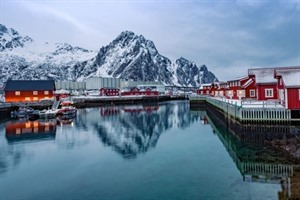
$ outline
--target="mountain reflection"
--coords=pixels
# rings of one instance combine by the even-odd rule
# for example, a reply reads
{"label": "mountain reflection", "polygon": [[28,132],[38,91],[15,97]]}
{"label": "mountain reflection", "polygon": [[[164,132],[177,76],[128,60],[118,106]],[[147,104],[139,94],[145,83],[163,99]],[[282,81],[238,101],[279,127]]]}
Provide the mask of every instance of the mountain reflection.
{"label": "mountain reflection", "polygon": [[[290,141],[298,141],[300,133],[298,128],[287,125],[246,124],[241,124],[227,117],[215,109],[209,107],[198,112],[201,118],[202,119],[206,119],[212,127],[215,134],[217,134],[229,154],[235,163],[242,175],[244,181],[280,184],[282,189],[278,194],[278,199],[300,199],[300,171],[299,158],[292,153],[285,150],[291,147]],[[280,142],[281,146],[276,145]]]}
{"label": "mountain reflection", "polygon": [[189,105],[185,102],[172,102],[159,105],[156,104],[132,106],[106,107],[100,108],[100,114],[101,118],[99,122],[95,123],[95,127],[101,140],[104,145],[111,146],[115,151],[119,153],[125,158],[135,158],[139,153],[143,153],[156,146],[159,136],[163,133],[172,128],[184,128],[189,126],[199,120],[199,118],[197,114],[189,112]]}

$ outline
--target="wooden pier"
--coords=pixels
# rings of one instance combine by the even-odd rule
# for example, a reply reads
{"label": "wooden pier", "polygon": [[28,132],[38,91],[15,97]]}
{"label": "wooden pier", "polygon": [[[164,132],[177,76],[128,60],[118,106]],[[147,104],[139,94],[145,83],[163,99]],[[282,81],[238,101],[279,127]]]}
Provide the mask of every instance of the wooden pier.
{"label": "wooden pier", "polygon": [[283,107],[269,107],[265,106],[259,107],[253,106],[252,108],[251,106],[243,107],[243,105],[239,105],[215,99],[210,97],[204,96],[197,96],[195,97],[191,97],[190,99],[190,103],[192,104],[202,102],[206,102],[220,110],[229,116],[242,122],[246,122],[250,121],[257,122],[263,121],[262,122],[272,121],[283,122],[296,121],[300,121],[300,119],[294,118],[296,119],[292,119],[291,114],[291,110],[288,110]]}

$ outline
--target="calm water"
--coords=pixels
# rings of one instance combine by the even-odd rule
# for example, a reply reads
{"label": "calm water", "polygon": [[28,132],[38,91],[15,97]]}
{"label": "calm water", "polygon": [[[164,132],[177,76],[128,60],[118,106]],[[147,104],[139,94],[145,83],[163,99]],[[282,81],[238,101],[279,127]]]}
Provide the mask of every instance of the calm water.
{"label": "calm water", "polygon": [[[238,133],[234,132],[223,119],[212,112],[190,110],[188,102],[181,101],[164,103],[150,106],[126,106],[99,108],[88,108],[79,110],[76,119],[68,121],[10,121],[0,124],[0,200],[21,199],[47,199],[51,200],[60,199],[82,200],[84,199],[127,200],[131,199],[144,200],[168,199],[172,200],[183,199],[194,200],[224,199],[229,200],[240,199],[276,199],[298,195],[295,188],[300,176],[291,158],[283,153],[267,147],[265,141],[282,135],[267,135],[261,136],[244,134],[249,129],[234,126]],[[288,133],[283,137],[294,137]],[[284,170],[277,166],[285,166]]]}

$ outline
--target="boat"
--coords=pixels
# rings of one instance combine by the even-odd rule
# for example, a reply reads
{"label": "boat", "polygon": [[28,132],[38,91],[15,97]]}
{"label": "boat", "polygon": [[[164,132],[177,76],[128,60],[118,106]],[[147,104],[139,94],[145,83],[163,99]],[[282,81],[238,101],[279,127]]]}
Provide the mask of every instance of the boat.
{"label": "boat", "polygon": [[47,110],[46,109],[39,111],[40,110],[35,110],[33,113],[29,114],[29,118],[28,119],[32,121],[38,119],[51,119],[56,117],[57,111],[58,110],[53,110],[49,109]]}
{"label": "boat", "polygon": [[17,110],[11,111],[11,118],[23,118],[27,117],[34,112],[34,109],[33,109],[29,107],[21,107]]}
{"label": "boat", "polygon": [[73,102],[71,101],[62,101],[60,105],[61,107],[57,109],[56,116],[58,116],[62,118],[62,119],[65,118],[73,118],[75,117],[77,113],[77,109],[73,106]]}

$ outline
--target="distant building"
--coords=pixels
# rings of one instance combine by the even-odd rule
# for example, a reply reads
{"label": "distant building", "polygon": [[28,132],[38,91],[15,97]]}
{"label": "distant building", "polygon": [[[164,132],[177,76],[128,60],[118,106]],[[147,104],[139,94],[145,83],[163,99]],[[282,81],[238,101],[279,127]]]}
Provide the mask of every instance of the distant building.
{"label": "distant building", "polygon": [[48,98],[52,98],[55,90],[55,82],[52,80],[8,80],[5,85],[4,91],[5,93],[5,101],[8,102],[28,102],[37,101],[41,99]]}
{"label": "distant building", "polygon": [[91,77],[86,80],[86,90],[100,90],[102,88],[121,88],[121,79],[117,78],[113,78],[99,77]]}
{"label": "distant building", "polygon": [[99,95],[102,96],[119,96],[120,92],[120,89],[118,88],[108,88],[104,87],[106,88],[101,88],[100,91]]}

